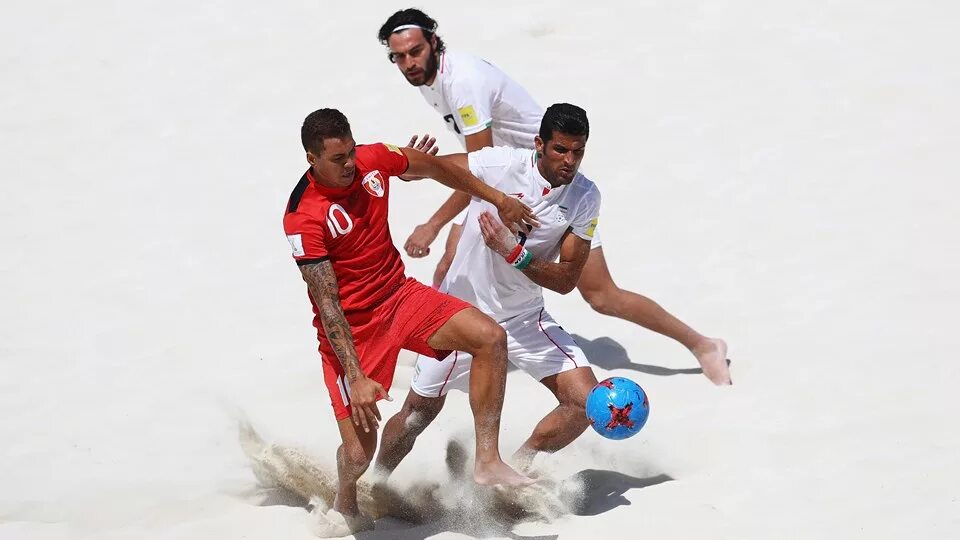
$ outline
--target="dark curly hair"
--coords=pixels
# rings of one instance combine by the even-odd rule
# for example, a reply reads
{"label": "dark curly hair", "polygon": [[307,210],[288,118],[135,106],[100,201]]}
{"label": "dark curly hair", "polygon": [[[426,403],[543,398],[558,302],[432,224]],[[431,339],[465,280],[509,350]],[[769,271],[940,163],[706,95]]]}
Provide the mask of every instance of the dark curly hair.
{"label": "dark curly hair", "polygon": [[[398,11],[389,17],[379,30],[378,34],[378,38],[381,44],[387,47],[389,38],[393,33],[394,28],[404,25],[415,25],[420,27],[425,38],[429,43],[432,37],[436,36],[437,42],[436,51],[441,53],[445,51],[445,45],[441,37],[435,33],[439,24],[433,19],[418,9],[414,8],[408,8],[403,10]],[[392,55],[387,55],[389,56],[392,62]]]}
{"label": "dark curly hair", "polygon": [[335,138],[340,139],[350,135],[351,131],[350,125],[345,115],[338,110],[330,108],[324,108],[312,112],[305,118],[301,130],[301,139],[304,149],[310,152],[321,153],[323,149],[323,141],[328,138]]}

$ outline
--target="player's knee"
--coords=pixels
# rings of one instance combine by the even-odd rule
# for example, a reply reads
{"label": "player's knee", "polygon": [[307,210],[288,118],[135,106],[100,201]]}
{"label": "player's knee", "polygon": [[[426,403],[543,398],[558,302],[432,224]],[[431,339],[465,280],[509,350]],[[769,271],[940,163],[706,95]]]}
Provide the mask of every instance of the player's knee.
{"label": "player's knee", "polygon": [[604,315],[614,315],[617,311],[617,290],[615,286],[612,287],[596,288],[582,288],[581,293],[583,297],[594,311]]}
{"label": "player's knee", "polygon": [[414,400],[408,400],[404,405],[403,409],[404,431],[410,435],[416,436],[422,433],[437,416],[442,408],[443,400],[436,398],[425,398],[419,397]]}
{"label": "player's knee", "polygon": [[501,326],[491,319],[490,319],[481,324],[477,325],[475,339],[479,349],[491,349],[501,347],[506,348],[506,332]]}
{"label": "player's knee", "polygon": [[351,471],[359,475],[369,466],[373,456],[373,452],[365,449],[363,445],[359,443],[345,444],[341,445],[339,455],[342,465]]}

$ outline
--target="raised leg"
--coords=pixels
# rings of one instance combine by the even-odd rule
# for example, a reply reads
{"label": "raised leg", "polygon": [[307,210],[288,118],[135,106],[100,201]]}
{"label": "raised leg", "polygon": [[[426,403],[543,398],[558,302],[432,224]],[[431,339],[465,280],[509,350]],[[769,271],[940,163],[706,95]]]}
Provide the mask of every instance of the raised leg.
{"label": "raised leg", "polygon": [[623,319],[673,339],[686,347],[697,359],[703,370],[705,376],[715,384],[724,385],[731,384],[730,375],[726,357],[727,346],[723,340],[704,336],[671,314],[650,298],[619,288],[613,280],[606,263],[601,246],[592,250],[582,272],[578,287],[582,295],[594,310],[602,314]]}

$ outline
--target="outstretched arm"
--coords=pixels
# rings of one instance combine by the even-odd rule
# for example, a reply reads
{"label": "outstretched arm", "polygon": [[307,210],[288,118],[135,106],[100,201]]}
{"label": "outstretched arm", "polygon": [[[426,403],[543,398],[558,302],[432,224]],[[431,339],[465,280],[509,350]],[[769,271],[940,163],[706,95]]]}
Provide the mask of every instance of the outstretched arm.
{"label": "outstretched arm", "polygon": [[338,358],[350,387],[350,398],[351,412],[354,423],[361,426],[368,432],[371,426],[376,429],[381,416],[376,405],[377,398],[381,395],[390,399],[382,385],[367,377],[361,370],[350,327],[345,317],[339,297],[339,288],[332,264],[328,259],[318,263],[299,266],[303,279],[307,283],[310,294],[317,306],[326,337]]}
{"label": "outstretched arm", "polygon": [[[443,227],[450,222],[469,205],[470,198],[468,194],[455,190],[428,221],[416,227],[403,246],[409,256],[417,258],[428,256],[430,252],[429,247],[436,238]],[[466,136],[464,140],[467,153],[493,146],[492,129],[488,128],[477,133]],[[433,146],[435,139],[431,139],[425,142],[422,138],[419,145],[414,146],[416,135],[407,146],[422,151],[429,151],[435,156],[437,152]],[[441,157],[450,161],[459,166],[468,169],[467,154],[465,153]],[[400,178],[406,180],[415,178],[404,175]],[[448,249],[447,254],[453,253]]]}
{"label": "outstretched arm", "polygon": [[[429,135],[430,134],[424,134],[418,141],[418,137],[415,133],[405,147],[410,148],[436,156],[439,151],[439,146],[436,145],[436,138]],[[424,179],[422,177],[404,174],[399,176],[400,179],[404,181],[411,181]]]}
{"label": "outstretched arm", "polygon": [[[418,227],[424,227],[428,229],[432,232],[432,236],[426,244],[428,245],[434,240],[440,229],[452,220],[469,205],[471,198],[470,194],[460,191],[454,191],[452,195],[449,197],[426,223]],[[468,157],[467,153],[454,154],[439,156],[440,159],[464,169],[469,170]],[[413,236],[408,240],[408,244],[413,240]]]}
{"label": "outstretched arm", "polygon": [[[470,196],[460,191],[455,192],[448,198],[429,220],[418,228],[423,227],[434,233],[424,246],[415,246],[425,250],[435,238],[441,228],[452,220],[467,207],[470,201]],[[491,129],[486,129],[480,132],[465,137],[466,153],[453,154],[440,157],[458,166],[469,170],[467,154],[493,145]],[[422,151],[429,151],[435,156],[437,152],[433,145],[435,139],[430,139],[426,145],[421,138],[420,145],[414,146],[416,135],[407,146]],[[408,242],[414,239],[413,234]],[[430,136],[425,135],[424,139]]]}
{"label": "outstretched arm", "polygon": [[574,234],[568,229],[562,239],[559,262],[535,258],[521,245],[517,242],[516,237],[491,214],[485,211],[480,217],[480,226],[486,245],[504,258],[536,284],[562,294],[567,294],[575,288],[590,252],[590,242]]}
{"label": "outstretched arm", "polygon": [[451,188],[479,198],[496,206],[501,219],[507,225],[519,228],[527,225],[540,226],[534,214],[528,206],[484,183],[469,172],[467,168],[459,165],[466,163],[466,154],[457,154],[440,158],[403,147],[402,151],[408,159],[408,174],[430,177]]}

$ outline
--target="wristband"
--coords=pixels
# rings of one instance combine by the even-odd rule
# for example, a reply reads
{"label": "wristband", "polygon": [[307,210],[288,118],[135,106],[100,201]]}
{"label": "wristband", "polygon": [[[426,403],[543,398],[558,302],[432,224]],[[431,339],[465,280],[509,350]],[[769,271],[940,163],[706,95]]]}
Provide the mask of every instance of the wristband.
{"label": "wristband", "polygon": [[507,263],[512,265],[516,263],[519,259],[524,249],[523,245],[518,243],[513,249],[505,258]]}
{"label": "wristband", "polygon": [[516,269],[521,270],[521,271],[529,265],[533,259],[533,255],[529,251],[524,248],[520,256],[517,260],[513,265]]}

